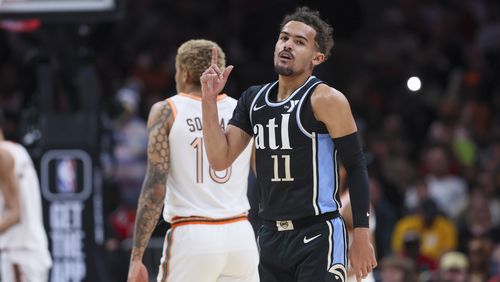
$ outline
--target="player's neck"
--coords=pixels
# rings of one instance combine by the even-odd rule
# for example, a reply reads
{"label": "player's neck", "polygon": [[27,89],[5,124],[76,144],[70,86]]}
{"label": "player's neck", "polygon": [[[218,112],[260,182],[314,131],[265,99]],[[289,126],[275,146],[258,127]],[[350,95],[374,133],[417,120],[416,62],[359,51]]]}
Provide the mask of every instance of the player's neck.
{"label": "player's neck", "polygon": [[279,78],[279,86],[277,98],[277,102],[282,101],[286,99],[297,89],[304,84],[306,80],[310,77],[311,73],[305,73],[298,75],[286,76],[280,75]]}
{"label": "player's neck", "polygon": [[199,97],[203,96],[202,95],[200,86],[190,85],[185,85],[181,90],[182,93],[184,93]]}
{"label": "player's neck", "polygon": [[0,129],[0,142],[5,141],[5,138],[3,133]]}

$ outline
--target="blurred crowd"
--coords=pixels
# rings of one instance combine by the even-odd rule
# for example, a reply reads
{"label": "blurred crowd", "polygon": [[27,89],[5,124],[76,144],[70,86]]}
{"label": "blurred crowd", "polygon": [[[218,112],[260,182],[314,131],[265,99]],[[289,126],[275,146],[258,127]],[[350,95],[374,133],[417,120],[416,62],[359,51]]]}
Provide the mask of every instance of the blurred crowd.
{"label": "blurred crowd", "polygon": [[[23,120],[36,114],[40,100],[38,90],[38,66],[47,64],[55,75],[55,109],[63,113],[78,110],[71,86],[72,76],[82,66],[91,66],[100,81],[100,103],[95,105],[101,121],[100,161],[104,173],[105,209],[110,228],[108,237],[121,241],[132,236],[135,207],[145,170],[146,154],[146,120],[150,105],[175,93],[174,76],[176,47],[189,38],[205,38],[217,41],[226,52],[228,63],[236,65],[225,91],[236,99],[248,86],[274,80],[272,57],[281,17],[299,5],[307,5],[318,10],[333,25],[335,44],[331,59],[316,69],[316,75],[344,93],[349,100],[364,142],[371,180],[371,191],[375,222],[374,237],[379,264],[375,277],[380,281],[500,281],[500,2],[495,0],[292,1],[288,0],[165,1],[161,0],[128,1],[123,14],[109,21],[95,23],[43,24],[38,30],[21,33],[0,29],[0,104],[10,122],[6,134],[13,139],[30,143],[20,126]],[[408,90],[407,79],[414,76],[421,80],[423,86],[417,91]],[[119,245],[109,243],[110,250]]]}

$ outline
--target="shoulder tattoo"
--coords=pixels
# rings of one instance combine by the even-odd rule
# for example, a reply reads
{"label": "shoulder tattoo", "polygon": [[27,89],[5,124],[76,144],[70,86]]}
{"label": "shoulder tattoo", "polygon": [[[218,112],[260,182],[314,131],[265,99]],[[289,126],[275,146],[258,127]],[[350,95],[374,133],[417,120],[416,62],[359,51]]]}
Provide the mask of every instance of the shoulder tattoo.
{"label": "shoulder tattoo", "polygon": [[172,110],[167,106],[167,102],[164,101],[155,113],[151,113],[152,117],[150,117],[152,122],[148,127],[149,144],[148,145],[148,153],[150,161],[150,165],[152,165],[157,169],[161,171],[165,171],[168,169],[169,157],[169,144],[168,140],[169,126],[168,121],[172,114]]}

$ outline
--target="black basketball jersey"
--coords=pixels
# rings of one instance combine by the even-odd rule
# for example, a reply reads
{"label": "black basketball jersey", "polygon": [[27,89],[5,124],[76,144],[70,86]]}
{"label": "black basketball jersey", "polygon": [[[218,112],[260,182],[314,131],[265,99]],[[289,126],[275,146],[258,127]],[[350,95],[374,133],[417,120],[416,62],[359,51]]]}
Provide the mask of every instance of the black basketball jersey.
{"label": "black basketball jersey", "polygon": [[339,180],[337,153],[334,145],[325,125],[314,117],[310,101],[310,97],[316,86],[322,82],[312,75],[308,80],[285,100],[276,103],[278,81],[264,85],[252,86],[243,93],[229,123],[242,129],[254,137],[256,152],[257,181],[259,185],[260,199],[259,215],[265,220],[292,220],[334,211],[340,209],[340,202],[338,190]]}

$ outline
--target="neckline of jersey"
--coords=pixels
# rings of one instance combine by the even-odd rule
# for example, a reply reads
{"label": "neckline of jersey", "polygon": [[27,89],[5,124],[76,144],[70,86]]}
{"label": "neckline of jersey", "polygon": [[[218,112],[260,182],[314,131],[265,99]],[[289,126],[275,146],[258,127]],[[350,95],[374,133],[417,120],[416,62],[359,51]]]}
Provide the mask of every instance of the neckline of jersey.
{"label": "neckline of jersey", "polygon": [[271,107],[277,107],[285,104],[291,100],[304,86],[308,84],[309,81],[316,77],[311,75],[307,80],[290,95],[284,100],[279,102],[274,102],[270,101],[269,96],[270,90],[278,84],[278,81],[275,81],[266,91],[264,95],[265,101],[266,104]]}

